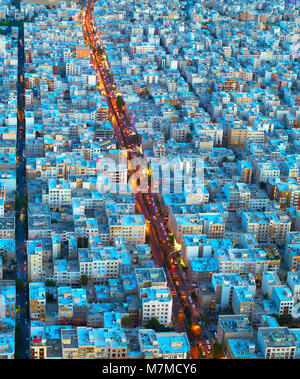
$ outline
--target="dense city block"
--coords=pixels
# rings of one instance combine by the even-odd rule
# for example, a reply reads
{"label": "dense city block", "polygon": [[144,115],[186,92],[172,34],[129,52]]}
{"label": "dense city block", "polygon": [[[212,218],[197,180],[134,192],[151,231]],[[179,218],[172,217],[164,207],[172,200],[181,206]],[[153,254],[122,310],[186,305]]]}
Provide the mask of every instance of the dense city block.
{"label": "dense city block", "polygon": [[0,359],[298,359],[300,355],[300,0],[173,0],[101,0],[60,1],[56,0],[0,0]]}

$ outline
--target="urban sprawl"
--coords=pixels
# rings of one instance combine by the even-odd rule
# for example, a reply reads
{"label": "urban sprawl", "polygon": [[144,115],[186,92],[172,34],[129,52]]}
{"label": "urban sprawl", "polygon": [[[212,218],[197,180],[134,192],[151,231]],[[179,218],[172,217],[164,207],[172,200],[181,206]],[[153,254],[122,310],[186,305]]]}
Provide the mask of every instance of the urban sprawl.
{"label": "urban sprawl", "polygon": [[40,1],[0,0],[0,358],[17,359],[179,359],[300,359],[300,13],[300,0],[202,0],[120,0]]}

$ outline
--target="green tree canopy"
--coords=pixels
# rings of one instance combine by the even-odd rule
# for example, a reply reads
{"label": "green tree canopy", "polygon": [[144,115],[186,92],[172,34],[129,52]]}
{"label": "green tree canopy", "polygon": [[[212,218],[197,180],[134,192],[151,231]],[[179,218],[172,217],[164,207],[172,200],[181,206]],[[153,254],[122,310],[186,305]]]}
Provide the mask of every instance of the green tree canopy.
{"label": "green tree canopy", "polygon": [[119,110],[123,109],[122,108],[125,104],[125,102],[122,96],[120,95],[118,95],[117,98],[116,103]]}
{"label": "green tree canopy", "polygon": [[130,317],[128,316],[124,316],[121,320],[122,327],[125,328],[132,328],[132,321]]}
{"label": "green tree canopy", "polygon": [[162,332],[169,331],[172,329],[167,327],[166,327],[162,324],[160,324],[158,320],[154,317],[146,324],[146,328],[152,329],[157,332]]}
{"label": "green tree canopy", "polygon": [[82,275],[81,275],[79,283],[81,286],[87,286],[89,281],[88,277],[86,277],[88,276],[84,274]]}
{"label": "green tree canopy", "polygon": [[191,143],[193,141],[193,137],[191,133],[189,133],[186,135],[186,139],[185,139],[187,143]]}
{"label": "green tree canopy", "polygon": [[223,355],[224,354],[222,345],[218,343],[214,343],[213,346],[213,355],[215,359],[220,359]]}
{"label": "green tree canopy", "polygon": [[48,287],[55,287],[56,286],[56,282],[52,280],[48,279],[47,281],[46,279],[45,285]]}

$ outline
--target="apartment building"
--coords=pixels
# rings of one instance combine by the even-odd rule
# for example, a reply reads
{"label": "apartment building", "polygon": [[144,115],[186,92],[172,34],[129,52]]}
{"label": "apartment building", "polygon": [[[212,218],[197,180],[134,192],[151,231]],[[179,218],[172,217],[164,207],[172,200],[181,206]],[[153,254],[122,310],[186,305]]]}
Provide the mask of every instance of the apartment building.
{"label": "apartment building", "polygon": [[108,223],[111,242],[113,244],[116,237],[120,237],[124,238],[126,244],[130,245],[139,244],[145,244],[146,228],[145,218],[141,215],[124,215],[118,214],[120,215],[108,215]]}
{"label": "apartment building", "polygon": [[160,323],[167,326],[171,324],[172,308],[172,298],[170,290],[168,287],[148,287],[146,288],[141,288],[140,293],[140,297],[142,304],[142,321],[143,325],[147,324],[152,318],[156,318]]}
{"label": "apartment building", "polygon": [[33,320],[38,320],[45,321],[46,313],[46,292],[45,283],[43,282],[30,282],[29,285],[29,305],[30,319]]}
{"label": "apartment building", "polygon": [[290,331],[287,327],[280,327],[274,328],[270,327],[266,328],[262,327],[258,329],[257,337],[257,341],[258,345],[264,356],[264,359],[294,359],[296,354],[297,344],[295,337]]}

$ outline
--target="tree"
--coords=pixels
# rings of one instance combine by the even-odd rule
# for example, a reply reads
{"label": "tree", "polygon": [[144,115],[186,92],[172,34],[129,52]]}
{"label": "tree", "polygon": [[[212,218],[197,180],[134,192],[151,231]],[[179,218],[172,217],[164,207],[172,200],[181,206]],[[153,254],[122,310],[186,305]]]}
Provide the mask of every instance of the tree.
{"label": "tree", "polygon": [[24,284],[22,280],[18,278],[15,278],[16,288],[17,291],[19,291],[23,289]]}
{"label": "tree", "polygon": [[164,249],[163,254],[164,260],[167,261],[168,255],[167,251],[165,250]]}
{"label": "tree", "polygon": [[46,279],[45,285],[48,287],[55,287],[56,286],[56,282],[52,280],[48,279],[47,281]]}
{"label": "tree", "polygon": [[122,327],[125,328],[132,328],[132,321],[130,317],[128,316],[124,316],[121,320]]}
{"label": "tree", "polygon": [[173,235],[169,235],[169,243],[174,249],[175,245],[175,239]]}
{"label": "tree", "polygon": [[206,322],[207,324],[207,316],[206,318],[205,314],[201,313],[200,316],[200,318],[202,322]]}
{"label": "tree", "polygon": [[87,248],[88,246],[88,238],[86,237],[78,237],[77,244],[79,249],[80,248]]}
{"label": "tree", "polygon": [[146,328],[151,329],[152,329],[157,332],[162,332],[169,331],[172,329],[166,327],[162,324],[160,324],[158,320],[154,316],[145,326]]}
{"label": "tree", "polygon": [[117,96],[116,104],[119,110],[123,109],[122,108],[125,104],[125,102],[122,96],[120,95]]}
{"label": "tree", "polygon": [[185,139],[187,143],[191,143],[193,141],[193,137],[191,133],[189,133],[187,134]]}
{"label": "tree", "polygon": [[20,206],[20,199],[18,195],[16,195],[15,198],[15,209],[18,209]]}
{"label": "tree", "polygon": [[47,292],[46,297],[47,302],[51,302],[49,303],[54,302],[55,302],[54,295],[52,293],[48,293]]}
{"label": "tree", "polygon": [[17,324],[15,328],[15,337],[16,345],[18,345],[21,343],[22,337],[21,339],[22,335],[22,330],[19,324]]}
{"label": "tree", "polygon": [[26,209],[28,206],[28,197],[27,193],[25,193],[23,199],[23,204]]}
{"label": "tree", "polygon": [[219,359],[223,356],[224,352],[223,351],[222,345],[221,345],[218,343],[214,343],[213,346],[213,356],[215,359]]}
{"label": "tree", "polygon": [[89,281],[88,277],[86,276],[88,275],[83,274],[82,276],[81,274],[80,280],[79,282],[80,286],[87,286]]}
{"label": "tree", "polygon": [[193,300],[196,300],[197,298],[196,292],[194,291],[191,292],[191,298],[192,296]]}
{"label": "tree", "polygon": [[191,316],[191,309],[187,306],[184,307],[184,312],[186,319],[190,320]]}
{"label": "tree", "polygon": [[279,325],[282,326],[291,326],[293,323],[293,317],[289,314],[283,314],[279,316],[276,315],[276,319],[277,319]]}
{"label": "tree", "polygon": [[199,357],[200,359],[204,359],[204,357],[203,350],[199,347],[198,346]]}

